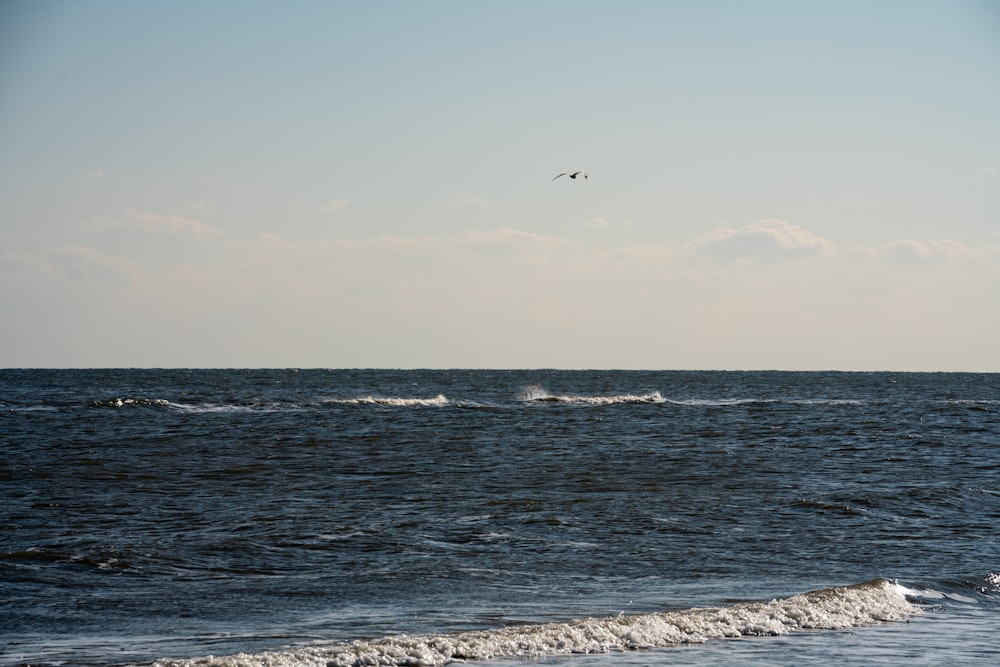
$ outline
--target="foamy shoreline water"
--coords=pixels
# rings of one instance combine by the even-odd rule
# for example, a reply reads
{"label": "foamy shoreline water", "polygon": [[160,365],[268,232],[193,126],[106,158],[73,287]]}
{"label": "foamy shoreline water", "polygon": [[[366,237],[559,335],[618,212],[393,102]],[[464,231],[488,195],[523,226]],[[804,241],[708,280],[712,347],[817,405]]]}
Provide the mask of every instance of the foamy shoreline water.
{"label": "foamy shoreline water", "polygon": [[804,629],[840,630],[878,623],[904,621],[920,611],[907,600],[900,585],[884,580],[875,580],[852,586],[826,589],[767,602],[747,603],[715,608],[701,608],[598,619],[591,619],[458,633],[450,635],[396,636],[373,640],[304,647],[281,651],[175,661],[167,660],[155,662],[156,667],[333,667],[442,665],[457,661],[503,658],[528,658],[575,653],[604,653],[665,647],[678,644],[701,643],[714,639],[748,636],[778,636]]}

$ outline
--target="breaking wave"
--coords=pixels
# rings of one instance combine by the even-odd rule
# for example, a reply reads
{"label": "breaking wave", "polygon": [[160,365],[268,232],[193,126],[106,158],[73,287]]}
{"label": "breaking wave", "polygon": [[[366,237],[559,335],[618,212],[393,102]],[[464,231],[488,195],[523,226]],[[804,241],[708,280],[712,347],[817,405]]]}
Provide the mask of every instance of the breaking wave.
{"label": "breaking wave", "polygon": [[665,403],[666,401],[658,391],[642,394],[628,394],[601,396],[573,395],[553,395],[538,385],[528,387],[521,393],[520,400],[527,402],[548,403],[563,403],[585,405],[639,404],[640,403]]}
{"label": "breaking wave", "polygon": [[[152,407],[191,412],[265,412],[299,410],[310,407],[310,403],[303,404],[295,402],[251,402],[244,404],[191,404],[175,402],[162,399],[136,398],[113,398],[93,401],[91,407],[101,408]],[[311,403],[311,405],[360,405],[398,407],[441,406],[448,405],[452,402],[442,393],[432,398],[384,397],[369,395],[343,399],[327,399]]]}
{"label": "breaking wave", "polygon": [[434,406],[444,406],[450,403],[449,399],[442,394],[432,398],[414,398],[392,397],[365,396],[349,399],[329,399],[324,403],[331,404],[368,405],[375,405],[395,407]]}
{"label": "breaking wave", "polygon": [[813,406],[856,406],[863,405],[863,401],[854,399],[832,399],[828,398],[812,399],[782,399],[760,398],[724,398],[708,399],[695,398],[691,399],[677,399],[665,401],[674,405],[702,407],[733,407],[777,404],[786,405]]}
{"label": "breaking wave", "polygon": [[92,407],[100,407],[121,408],[127,406],[149,406],[162,407],[171,406],[170,402],[164,399],[132,398],[124,398],[119,397],[111,399],[97,400],[92,402]]}
{"label": "breaking wave", "polygon": [[164,399],[136,398],[119,398],[96,400],[91,403],[92,408],[114,408],[145,407],[161,408],[183,412],[195,412],[204,413],[217,412],[221,413],[230,412],[252,412],[256,411],[267,412],[301,409],[298,404],[284,404],[276,402],[252,402],[244,404],[217,404],[213,403],[193,404],[171,401]]}
{"label": "breaking wave", "polygon": [[766,602],[746,603],[716,608],[702,608],[535,625],[514,626],[493,630],[471,631],[451,634],[403,635],[371,640],[312,645],[280,651],[219,657],[211,656],[189,660],[156,662],[157,667],[280,667],[296,665],[347,667],[366,665],[442,665],[455,661],[500,658],[531,658],[574,653],[602,653],[663,647],[680,644],[701,643],[714,639],[747,636],[777,636],[803,629],[823,629],[840,630],[883,622],[904,621],[920,611],[908,601],[902,587],[888,580],[874,580],[853,586],[825,589]]}

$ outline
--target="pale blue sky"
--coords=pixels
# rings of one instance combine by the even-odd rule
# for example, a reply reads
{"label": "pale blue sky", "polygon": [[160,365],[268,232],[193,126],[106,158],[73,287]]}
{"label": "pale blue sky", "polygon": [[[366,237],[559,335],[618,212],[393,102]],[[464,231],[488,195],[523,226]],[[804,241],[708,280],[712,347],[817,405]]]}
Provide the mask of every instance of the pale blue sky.
{"label": "pale blue sky", "polygon": [[[157,2],[4,0],[0,7],[0,366],[217,366],[895,369],[1000,371],[1000,42],[1000,3],[981,1],[763,2]],[[559,171],[588,170],[587,181],[551,180]]]}

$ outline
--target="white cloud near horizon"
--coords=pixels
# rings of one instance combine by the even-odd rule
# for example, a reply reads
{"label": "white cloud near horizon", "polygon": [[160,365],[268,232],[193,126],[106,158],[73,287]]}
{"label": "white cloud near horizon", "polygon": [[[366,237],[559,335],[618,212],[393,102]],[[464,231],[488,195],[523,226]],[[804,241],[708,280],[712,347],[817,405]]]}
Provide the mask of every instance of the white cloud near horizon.
{"label": "white cloud near horizon", "polygon": [[707,256],[756,261],[768,261],[796,257],[806,257],[827,254],[834,248],[832,243],[813,234],[798,226],[782,220],[769,219],[739,228],[725,228],[717,230],[691,243],[691,247],[699,254]]}
{"label": "white cloud near horizon", "polygon": [[[130,309],[129,319],[137,337],[162,344],[162,365],[483,366],[506,367],[970,369],[978,362],[964,355],[1000,333],[998,309],[986,308],[1000,282],[1000,253],[995,246],[970,247],[954,241],[900,241],[871,247],[842,247],[785,221],[768,220],[739,228],[718,230],[687,243],[610,247],[582,240],[508,228],[433,236],[298,241],[269,233],[211,244],[181,263],[146,266],[92,247],[66,246],[47,253],[3,253],[0,266],[9,287],[24,273],[49,282],[50,310],[89,298],[83,283],[106,282]],[[104,334],[101,312],[110,323],[122,317],[108,301],[97,306],[88,327],[98,339]],[[1000,370],[1000,358],[981,363]],[[27,338],[9,349],[31,348]],[[9,352],[0,362],[18,365]],[[95,364],[124,364],[112,357]]]}
{"label": "white cloud near horizon", "polygon": [[490,201],[484,197],[459,191],[456,191],[451,193],[448,199],[448,206],[455,208],[472,208],[487,209],[491,207]]}
{"label": "white cloud near horizon", "polygon": [[337,199],[335,198],[328,201],[324,207],[324,211],[328,213],[333,213],[341,209],[346,206],[350,203],[349,199],[345,198]]}
{"label": "white cloud near horizon", "polygon": [[613,222],[602,216],[597,216],[585,222],[584,226],[589,229],[610,229],[614,228],[623,229],[628,229],[632,227],[631,222],[626,220]]}
{"label": "white cloud near horizon", "polygon": [[103,280],[135,282],[139,277],[139,266],[136,261],[120,258],[106,254],[94,248],[83,246],[66,246],[55,249],[49,256],[50,260],[58,270],[67,275],[70,279],[87,278],[94,278]]}
{"label": "white cloud near horizon", "polygon": [[[391,275],[393,262],[464,265],[471,271],[483,258],[551,267],[555,275],[564,275],[568,267],[591,273],[626,266],[709,274],[713,271],[706,259],[721,261],[718,269],[730,273],[725,267],[733,260],[770,263],[781,259],[826,260],[852,267],[859,261],[887,269],[931,263],[952,263],[965,265],[974,260],[994,261],[1000,258],[1000,247],[994,245],[968,246],[955,240],[901,240],[873,246],[841,246],[782,220],[766,220],[742,227],[720,229],[684,244],[653,243],[609,248],[566,237],[549,236],[513,228],[468,231],[449,235],[418,237],[384,236],[358,240],[345,238],[293,241],[268,232],[222,244],[227,261],[219,262],[214,270],[223,273],[235,266],[252,264],[257,268],[269,266],[290,276],[305,273],[315,264],[316,270],[334,270],[330,267],[354,265],[353,257],[366,257],[365,262],[386,262]],[[217,233],[213,228],[193,220],[131,211],[125,219],[99,224],[98,229],[120,229],[161,235],[188,235],[195,238]],[[51,265],[53,256],[90,257],[93,261],[123,267],[136,267],[134,260],[118,259],[95,248],[81,246],[63,247],[48,253],[39,254],[6,252],[0,260],[8,267]],[[131,268],[120,272],[135,275]]]}
{"label": "white cloud near horizon", "polygon": [[942,239],[942,240],[919,241],[907,240],[891,242],[876,249],[878,253],[891,258],[904,264],[919,264],[962,261],[999,256],[998,248],[991,246],[984,246],[977,248],[970,247],[958,241]]}
{"label": "white cloud near horizon", "polygon": [[69,245],[57,247],[40,254],[6,252],[0,255],[0,272],[5,272],[15,280],[10,286],[20,285],[24,281],[58,278],[74,283],[82,279],[115,282],[135,282],[139,277],[139,264],[134,260],[119,258],[88,246]]}
{"label": "white cloud near horizon", "polygon": [[121,231],[145,235],[190,237],[196,240],[215,235],[220,232],[214,228],[196,220],[175,215],[161,214],[130,209],[120,218],[98,220],[93,224],[94,228],[105,231]]}

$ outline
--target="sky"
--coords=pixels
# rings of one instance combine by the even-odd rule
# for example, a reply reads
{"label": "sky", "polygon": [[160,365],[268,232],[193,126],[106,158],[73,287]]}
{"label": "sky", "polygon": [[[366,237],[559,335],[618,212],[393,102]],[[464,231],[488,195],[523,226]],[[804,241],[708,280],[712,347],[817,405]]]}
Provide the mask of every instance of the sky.
{"label": "sky", "polygon": [[[743,1],[326,1],[0,0],[0,367],[217,367],[729,369],[954,371],[1000,372],[1000,4],[987,0]],[[586,169],[588,179],[553,176]]]}

